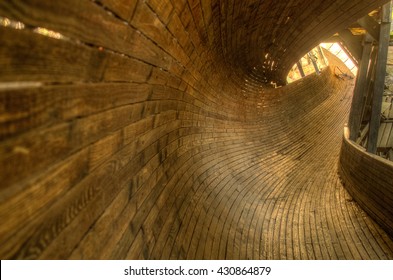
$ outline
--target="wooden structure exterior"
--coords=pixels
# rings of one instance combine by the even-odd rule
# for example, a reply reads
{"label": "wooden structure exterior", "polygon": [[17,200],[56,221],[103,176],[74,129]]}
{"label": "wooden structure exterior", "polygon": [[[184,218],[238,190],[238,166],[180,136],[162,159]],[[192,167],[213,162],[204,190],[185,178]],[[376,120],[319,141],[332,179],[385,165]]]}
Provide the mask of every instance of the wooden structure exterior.
{"label": "wooden structure exterior", "polygon": [[[393,197],[390,183],[392,167],[369,163],[380,171],[367,173],[369,165],[353,169],[354,159],[362,163],[363,150],[353,149],[345,139],[339,166],[342,131],[349,113],[354,81],[336,79],[331,68],[284,87],[286,74],[301,57],[316,45],[387,2],[383,0],[291,0],[246,0],[242,1],[210,0],[8,0],[0,3],[0,258],[6,259],[393,259],[393,241],[386,230],[392,223],[377,223],[364,212],[343,187],[338,174],[340,169],[351,186],[371,189],[376,175],[380,178],[381,192],[373,201],[365,200],[359,205],[374,208],[380,198],[389,203]],[[354,179],[358,171],[366,177],[361,187]],[[377,211],[382,220],[391,219],[391,212]],[[332,67],[342,64],[328,55]]]}

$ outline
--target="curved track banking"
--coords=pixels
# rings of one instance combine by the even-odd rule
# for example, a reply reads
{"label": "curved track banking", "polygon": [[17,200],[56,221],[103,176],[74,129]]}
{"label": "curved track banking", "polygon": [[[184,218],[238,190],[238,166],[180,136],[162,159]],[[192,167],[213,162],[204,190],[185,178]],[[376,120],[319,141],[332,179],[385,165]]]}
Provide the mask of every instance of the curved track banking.
{"label": "curved track banking", "polygon": [[[161,232],[157,234],[157,239],[145,240],[146,244],[152,244],[147,254],[143,255],[144,251],[131,250],[133,258],[146,257],[184,259],[389,259],[393,257],[393,241],[361,210],[344,189],[338,177],[337,168],[343,129],[348,113],[353,81],[340,81],[329,72],[325,74],[326,83],[317,83],[312,92],[309,86],[316,77],[310,77],[287,90],[277,90],[269,93],[263,104],[279,114],[257,118],[245,123],[229,122],[226,126],[232,129],[215,129],[214,143],[209,136],[204,139],[207,132],[201,127],[201,137],[195,150],[191,148],[192,158],[172,176],[179,179],[170,181],[166,187],[172,190],[167,196],[162,194],[164,213],[161,209],[149,214],[163,223]],[[248,104],[257,104],[262,102],[257,99]]]}
{"label": "curved track banking", "polygon": [[[393,241],[351,198],[338,178],[338,166],[344,126],[349,112],[354,80],[339,80],[330,69],[274,90],[270,84],[283,84],[287,73],[294,63],[315,45],[387,2],[383,0],[334,0],[330,1],[300,0],[233,1],[217,0],[148,0],[144,1],[80,0],[0,1],[0,183],[0,259],[393,259]],[[330,57],[332,67],[339,62]]]}

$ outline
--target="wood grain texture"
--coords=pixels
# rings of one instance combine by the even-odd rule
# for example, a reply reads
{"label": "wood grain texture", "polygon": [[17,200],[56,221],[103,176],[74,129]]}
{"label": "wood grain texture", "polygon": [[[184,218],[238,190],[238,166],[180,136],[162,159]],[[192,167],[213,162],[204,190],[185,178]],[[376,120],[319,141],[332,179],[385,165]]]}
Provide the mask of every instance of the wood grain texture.
{"label": "wood grain texture", "polygon": [[[24,24],[22,30],[5,25],[0,27],[0,204],[0,258],[5,259],[393,259],[393,239],[353,201],[350,193],[365,199],[361,204],[386,229],[390,222],[390,171],[373,163],[366,173],[356,161],[364,162],[363,155],[344,143],[339,162],[343,128],[349,111],[353,81],[337,80],[331,69],[284,87],[272,89],[270,81],[280,83],[296,60],[321,40],[355,21],[387,1],[269,1],[221,1],[151,0],[141,1],[119,0],[70,0],[58,2],[46,0],[13,0],[0,2],[0,17]],[[373,182],[377,175],[379,187],[363,193],[357,187]],[[38,26],[63,35],[57,39],[37,32]],[[349,192],[344,188],[338,175],[339,169],[348,188]],[[329,56],[332,67],[340,62]],[[362,183],[353,181],[359,171]],[[385,202],[387,210],[379,208]]]}

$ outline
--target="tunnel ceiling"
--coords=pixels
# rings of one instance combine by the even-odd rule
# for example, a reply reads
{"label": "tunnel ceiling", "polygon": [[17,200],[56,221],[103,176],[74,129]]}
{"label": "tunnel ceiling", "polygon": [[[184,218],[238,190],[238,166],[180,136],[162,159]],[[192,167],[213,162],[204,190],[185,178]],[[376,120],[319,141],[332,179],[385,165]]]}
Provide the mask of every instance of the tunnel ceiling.
{"label": "tunnel ceiling", "polygon": [[[214,1],[210,4],[204,4],[203,7],[212,7],[212,21],[204,23],[214,28],[199,29],[206,40],[213,41],[218,52],[223,54],[235,67],[239,67],[246,75],[263,82],[281,84],[285,83],[286,74],[297,60],[316,45],[352,23],[369,12],[387,1],[383,0],[376,1],[362,0],[311,1],[297,0],[270,0],[260,1],[256,0],[234,1]],[[193,1],[197,7],[200,1]],[[208,8],[204,8],[204,13],[208,12]]]}
{"label": "tunnel ceiling", "polygon": [[[231,68],[230,75],[236,78],[237,82],[246,80],[258,83],[275,83],[279,85],[285,84],[287,74],[295,62],[307,52],[321,42],[343,29],[349,26],[357,20],[388,1],[384,0],[332,0],[328,1],[302,0],[244,0],[240,1],[222,0],[192,0],[188,1],[180,0],[173,0],[170,5],[166,5],[164,1],[151,0],[142,2],[151,7],[160,7],[160,15],[139,14],[138,8],[141,1],[132,1],[94,0],[93,2],[103,6],[107,11],[128,24],[130,18],[130,25],[138,29],[141,24],[145,25],[147,32],[153,35],[165,24],[170,24],[166,27],[172,32],[176,26],[169,21],[174,10],[180,11],[179,20],[185,24],[187,32],[191,35],[200,37],[194,43],[194,48],[206,47],[214,56],[214,64],[222,60],[226,66]],[[71,37],[82,37],[85,43],[96,45],[101,43],[99,37],[95,38],[95,34],[80,34],[91,26],[69,28],[68,18],[75,17],[75,12],[79,6],[78,1],[72,1],[74,8],[70,8],[69,4],[51,4],[35,0],[29,1],[3,1],[0,5],[2,16],[21,21],[29,26],[42,26],[59,32]],[[102,26],[91,27],[99,30],[106,29],[112,33],[106,35],[108,40],[118,40],[111,29],[116,27],[110,22],[106,22],[103,17]],[[94,11],[85,11],[80,19],[85,22]],[[184,38],[171,39],[183,45]],[[157,42],[160,47],[167,48],[163,45],[169,42],[165,41]],[[80,4],[80,9],[84,10],[86,5]],[[127,35],[121,40],[128,40]],[[127,52],[133,53],[133,49]]]}

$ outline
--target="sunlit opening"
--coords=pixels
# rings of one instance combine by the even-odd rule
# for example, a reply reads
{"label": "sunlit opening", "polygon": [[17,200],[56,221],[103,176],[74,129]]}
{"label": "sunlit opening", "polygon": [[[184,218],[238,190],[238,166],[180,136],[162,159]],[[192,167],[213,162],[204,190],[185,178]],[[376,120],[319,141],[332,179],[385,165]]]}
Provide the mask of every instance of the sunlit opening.
{"label": "sunlit opening", "polygon": [[358,69],[354,62],[351,59],[346,53],[339,43],[322,43],[321,46],[325,49],[329,51],[337,57],[344,63],[354,76],[358,75],[357,74]]}
{"label": "sunlit opening", "polygon": [[[324,51],[329,51],[337,57],[344,63],[354,76],[356,76],[358,69],[356,65],[347,54],[339,43],[323,43],[318,46],[303,56],[292,68],[288,74],[287,78],[287,82],[291,83],[311,74],[315,73],[319,73],[322,69],[328,66],[328,62],[324,55]],[[335,75],[347,75],[344,70],[339,69],[335,69],[338,73]]]}
{"label": "sunlit opening", "polygon": [[287,76],[287,83],[291,83],[311,74],[316,73],[321,73],[319,72],[328,66],[327,58],[326,59],[320,46],[318,46],[313,49],[307,53],[295,64],[293,66]]}

